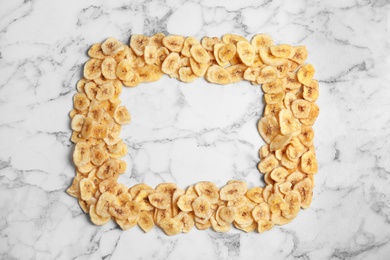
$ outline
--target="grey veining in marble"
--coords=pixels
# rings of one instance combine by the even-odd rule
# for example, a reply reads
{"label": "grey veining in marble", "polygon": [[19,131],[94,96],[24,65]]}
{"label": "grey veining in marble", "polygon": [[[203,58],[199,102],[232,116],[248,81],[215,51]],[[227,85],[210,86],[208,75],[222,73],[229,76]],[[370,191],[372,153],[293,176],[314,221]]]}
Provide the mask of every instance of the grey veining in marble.
{"label": "grey veining in marble", "polygon": [[[96,1],[92,4],[82,1],[27,0],[23,1],[0,1],[0,259],[295,259],[389,259],[390,255],[390,39],[390,4],[388,0],[304,1],[250,1],[184,1],[178,0],[156,1]],[[190,234],[167,238],[159,228],[145,234],[137,227],[123,233],[112,222],[100,228],[92,225],[75,200],[64,192],[74,176],[68,112],[72,109],[72,96],[76,93],[75,84],[81,76],[88,46],[112,36],[127,43],[131,34],[141,33],[150,35],[157,32],[197,36],[220,36],[226,33],[234,33],[250,37],[257,33],[268,33],[279,43],[306,45],[309,51],[308,61],[316,67],[316,77],[320,83],[320,116],[315,126],[316,135],[315,142],[320,169],[317,175],[312,206],[301,212],[292,223],[263,234],[234,231],[226,234],[193,230]],[[122,135],[130,148],[126,159],[129,171],[119,179],[128,186],[142,181],[154,186],[163,181],[173,181],[184,187],[202,179],[214,181],[220,186],[230,179],[246,179],[250,185],[259,185],[261,181],[256,165],[258,161],[257,152],[262,143],[255,125],[263,111],[262,91],[246,82],[225,86],[210,85],[201,80],[188,85],[165,77],[158,82],[124,90],[121,98],[132,114],[132,124],[124,128]]]}

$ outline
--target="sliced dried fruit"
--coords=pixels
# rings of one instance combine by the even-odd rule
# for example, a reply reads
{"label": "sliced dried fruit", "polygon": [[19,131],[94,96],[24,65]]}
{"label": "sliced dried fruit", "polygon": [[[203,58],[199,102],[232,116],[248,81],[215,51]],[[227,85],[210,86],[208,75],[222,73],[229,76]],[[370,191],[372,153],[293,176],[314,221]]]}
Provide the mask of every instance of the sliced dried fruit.
{"label": "sliced dried fruit", "polygon": [[164,46],[169,50],[173,52],[177,52],[177,53],[181,52],[182,49],[184,44],[185,39],[183,36],[175,35],[168,35],[170,36],[166,36],[162,41]]}
{"label": "sliced dried fruit", "polygon": [[[228,43],[230,44],[226,44],[220,47],[218,51],[218,55],[217,55],[219,59],[222,63],[224,65],[227,63],[235,56],[236,52],[236,46],[232,43]],[[218,47],[220,46],[219,44]]]}
{"label": "sliced dried fruit", "polygon": [[269,220],[270,218],[270,210],[269,206],[266,202],[262,202],[252,210],[252,216],[254,220],[255,221],[257,222],[261,220]]}
{"label": "sliced dried fruit", "polygon": [[295,184],[293,190],[299,192],[301,200],[301,205],[300,203],[301,208],[305,209],[309,207],[311,203],[313,194],[313,185],[312,181],[308,178],[304,178],[304,179]]}
{"label": "sliced dried fruit", "polygon": [[210,61],[210,57],[206,50],[202,47],[203,46],[199,44],[195,44],[191,47],[190,52],[192,57],[199,63],[207,63]]}
{"label": "sliced dried fruit", "polygon": [[270,47],[270,50],[272,54],[276,57],[284,58],[288,58],[292,55],[292,51],[293,49],[291,45],[285,44],[278,44],[280,45],[275,45]]}
{"label": "sliced dried fruit", "polygon": [[102,62],[101,60],[92,58],[85,63],[84,68],[84,76],[86,79],[90,79],[90,80],[98,78],[101,76],[101,66]]}
{"label": "sliced dried fruit", "polygon": [[172,52],[166,57],[162,64],[162,65],[161,69],[164,73],[169,74],[176,72],[179,67],[180,57],[178,53]]}
{"label": "sliced dried fruit", "polygon": [[139,216],[138,220],[138,224],[143,231],[147,233],[148,232],[153,229],[154,225],[153,219],[150,214],[144,211],[142,211]]}
{"label": "sliced dried fruit", "polygon": [[178,70],[179,75],[179,79],[183,82],[190,83],[188,82],[192,82],[197,79],[197,76],[195,75],[190,67],[183,67]]}
{"label": "sliced dried fruit", "polygon": [[246,40],[245,41],[241,41],[237,42],[237,52],[240,59],[245,65],[250,66],[253,64],[255,56],[255,51],[251,44]]}
{"label": "sliced dried fruit", "polygon": [[236,64],[238,65],[233,65],[229,67],[226,68],[226,71],[230,74],[231,78],[231,83],[235,83],[240,81],[243,80],[245,71],[246,71],[248,67],[246,65],[240,64]]}
{"label": "sliced dried fruit", "polygon": [[278,78],[278,70],[273,66],[267,66],[263,68],[262,68],[259,75],[256,80],[257,83],[260,84],[272,82],[277,80]]}
{"label": "sliced dried fruit", "polygon": [[315,153],[311,151],[307,151],[309,152],[304,153],[301,158],[301,171],[308,174],[314,174],[318,172],[318,164]]}
{"label": "sliced dried fruit", "polygon": [[257,229],[258,232],[260,233],[264,233],[264,232],[269,230],[273,228],[274,224],[273,222],[268,220],[261,219],[256,223],[258,224]]}
{"label": "sliced dried fruit", "polygon": [[299,211],[301,203],[301,197],[298,191],[292,190],[287,193],[284,199],[286,203],[286,208],[282,210],[282,215],[283,217],[291,219],[296,217]]}
{"label": "sliced dried fruit", "polygon": [[124,49],[124,48],[123,44],[116,39],[111,37],[107,39],[101,44],[101,46],[102,52],[106,55],[114,55],[120,51]]}
{"label": "sliced dried fruit", "polygon": [[272,154],[270,154],[270,155],[261,161],[260,162],[258,165],[258,168],[261,173],[266,173],[270,172],[275,168],[276,168],[279,163],[275,156]]}
{"label": "sliced dried fruit", "polygon": [[290,132],[289,134],[283,135],[278,135],[273,138],[270,144],[270,150],[271,152],[285,148],[290,142],[292,137],[292,135]]}
{"label": "sliced dried fruit", "polygon": [[170,201],[170,197],[162,193],[158,192],[157,192],[149,195],[149,201],[155,208],[162,209],[166,209],[171,206]]}
{"label": "sliced dried fruit", "polygon": [[157,58],[157,50],[156,46],[152,46],[148,45],[150,46],[146,46],[144,50],[144,55],[145,63],[150,65],[155,63]]}
{"label": "sliced dried fruit", "polygon": [[205,76],[205,79],[211,83],[218,84],[227,84],[231,83],[231,77],[229,73],[223,68],[220,68],[222,67],[215,65],[213,65],[208,68],[208,69]]}
{"label": "sliced dried fruit", "polygon": [[307,86],[310,85],[313,79],[315,71],[314,67],[310,64],[305,64],[301,66],[297,73],[297,75],[298,81]]}
{"label": "sliced dried fruit", "polygon": [[225,201],[229,201],[237,199],[239,197],[244,195],[247,191],[247,187],[246,183],[242,182],[238,182],[240,183],[231,183],[224,186],[220,191],[220,199]]}
{"label": "sliced dried fruit", "polygon": [[124,106],[119,106],[116,110],[114,114],[114,118],[117,123],[121,125],[128,124],[130,123],[131,119],[131,117],[126,107]]}
{"label": "sliced dried fruit", "polygon": [[166,217],[168,218],[161,219],[160,226],[162,228],[166,235],[170,236],[179,234],[181,232],[182,228],[182,223],[179,219]]}
{"label": "sliced dried fruit", "polygon": [[271,37],[269,35],[265,34],[258,34],[252,37],[251,44],[256,53],[260,53],[259,52],[261,48],[269,47],[273,45],[273,41]]}
{"label": "sliced dried fruit", "polygon": [[308,86],[304,85],[303,90],[303,98],[308,101],[311,102],[315,102],[318,98],[319,94],[318,81],[313,79],[309,85]]}
{"label": "sliced dried fruit", "polygon": [[211,208],[211,200],[204,196],[200,196],[194,200],[192,204],[192,207],[194,212],[197,217],[202,218],[207,218],[210,212]]}
{"label": "sliced dried fruit", "polygon": [[200,63],[196,62],[193,58],[190,58],[190,64],[193,74],[199,77],[203,77],[205,74],[210,65],[209,63]]}
{"label": "sliced dried fruit", "polygon": [[144,50],[145,48],[149,43],[149,37],[145,36],[146,35],[133,34],[131,37],[130,42],[130,46],[133,51],[137,56],[141,56],[144,54]]}
{"label": "sliced dried fruit", "polygon": [[276,118],[272,116],[264,116],[259,120],[258,125],[258,130],[261,136],[266,143],[271,143],[272,140],[280,133],[279,130],[279,124]]}
{"label": "sliced dried fruit", "polygon": [[182,230],[183,233],[187,233],[191,231],[195,224],[193,217],[188,213],[184,212],[180,212],[179,214],[174,217],[174,219],[179,220],[177,221],[181,222]]}

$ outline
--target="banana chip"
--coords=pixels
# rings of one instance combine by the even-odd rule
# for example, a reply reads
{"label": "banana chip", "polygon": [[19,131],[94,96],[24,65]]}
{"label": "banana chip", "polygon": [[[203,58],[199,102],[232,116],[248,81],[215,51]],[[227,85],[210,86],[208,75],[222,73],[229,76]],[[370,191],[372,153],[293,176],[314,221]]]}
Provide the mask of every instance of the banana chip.
{"label": "banana chip", "polygon": [[208,69],[205,76],[205,79],[211,83],[218,84],[227,84],[231,83],[231,77],[228,71],[223,68],[216,65],[213,65],[208,68]]}

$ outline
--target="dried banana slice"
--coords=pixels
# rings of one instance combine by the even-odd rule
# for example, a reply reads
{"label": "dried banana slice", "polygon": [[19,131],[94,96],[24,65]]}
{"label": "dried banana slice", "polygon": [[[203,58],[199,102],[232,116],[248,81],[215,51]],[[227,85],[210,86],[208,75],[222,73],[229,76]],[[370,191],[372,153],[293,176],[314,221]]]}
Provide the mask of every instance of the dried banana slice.
{"label": "dried banana slice", "polygon": [[113,98],[113,97],[115,93],[115,89],[113,84],[111,83],[113,82],[109,82],[98,86],[97,94],[96,95],[96,99],[99,101],[105,101],[110,99]]}
{"label": "dried banana slice", "polygon": [[280,58],[278,58],[272,55],[272,54],[269,47],[264,47],[259,49],[259,53],[262,60],[264,64],[274,66],[276,67],[282,65],[286,62],[286,59]]}
{"label": "dried banana slice", "polygon": [[278,166],[279,162],[276,158],[275,155],[271,154],[270,155],[261,161],[260,162],[258,165],[258,168],[260,172],[265,174],[266,173],[270,172],[275,168]]}
{"label": "dried banana slice", "polygon": [[304,85],[303,90],[303,98],[308,101],[310,102],[314,102],[318,99],[319,93],[318,81],[313,79],[310,84],[311,85],[307,85],[309,86]]}
{"label": "dried banana slice", "polygon": [[133,227],[137,225],[138,219],[139,218],[130,218],[122,220],[118,219],[115,219],[116,223],[119,225],[122,230],[128,230]]}
{"label": "dried banana slice", "polygon": [[102,52],[106,55],[112,56],[113,55],[117,54],[118,52],[123,50],[124,48],[123,44],[116,39],[111,37],[107,39],[101,44],[101,46]]}
{"label": "dried banana slice", "polygon": [[179,207],[181,211],[186,212],[188,212],[193,211],[192,204],[194,201],[198,196],[194,194],[184,194],[186,195],[182,195],[177,202],[177,206]]}
{"label": "dried banana slice", "polygon": [[96,209],[95,205],[91,205],[89,209],[89,213],[91,221],[96,225],[101,226],[99,225],[103,225],[109,222],[111,218],[111,216],[106,217],[100,216],[100,215],[96,213]]}
{"label": "dried banana slice", "polygon": [[284,199],[286,203],[286,208],[282,210],[282,216],[286,218],[291,219],[296,217],[299,211],[301,203],[301,197],[298,191],[292,190],[287,193]]}
{"label": "dried banana slice", "polygon": [[237,212],[237,207],[235,206],[221,206],[217,212],[219,218],[223,221],[229,224],[233,222],[235,220]]}
{"label": "dried banana slice", "polygon": [[222,36],[222,40],[225,44],[229,44],[231,43],[235,45],[240,41],[249,41],[244,37],[239,35],[231,34],[226,34]]}
{"label": "dried banana slice", "polygon": [[97,59],[105,59],[106,55],[104,54],[102,50],[101,45],[100,43],[95,43],[97,44],[93,44],[88,51],[88,53],[89,57]]}
{"label": "dried banana slice", "polygon": [[134,198],[135,198],[141,190],[153,190],[153,188],[146,184],[142,183],[135,185],[129,189],[129,192],[133,199]]}
{"label": "dried banana slice", "polygon": [[308,117],[310,113],[310,109],[311,107],[310,102],[307,101],[303,99],[297,99],[291,103],[291,110],[296,118],[300,118],[299,119]]}
{"label": "dried banana slice", "polygon": [[297,73],[297,77],[299,82],[307,86],[310,85],[313,79],[315,72],[313,65],[309,64],[305,64],[301,66]]}
{"label": "dried banana slice", "polygon": [[96,205],[96,214],[102,217],[107,218],[111,218],[111,214],[109,212],[109,207],[117,203],[117,199],[116,199],[115,195],[112,194],[108,192],[105,192],[101,194]]}
{"label": "dried banana slice", "polygon": [[313,194],[313,185],[312,181],[308,178],[304,178],[304,179],[295,184],[293,190],[299,192],[301,200],[301,205],[300,203],[301,208],[305,209],[309,207],[311,203]]}
{"label": "dried banana slice", "polygon": [[252,66],[254,67],[249,67],[245,70],[244,75],[244,79],[248,81],[255,82],[257,82],[256,81],[260,74],[262,67],[256,67]]}
{"label": "dried banana slice", "polygon": [[270,230],[274,227],[274,223],[272,221],[268,220],[261,219],[256,223],[258,224],[257,229],[258,232],[261,233],[265,233],[263,232],[268,231]]}
{"label": "dried banana slice", "polygon": [[276,104],[280,103],[284,100],[285,94],[284,92],[278,92],[280,93],[272,94],[264,94],[265,103],[268,104]]}
{"label": "dried banana slice", "polygon": [[111,159],[109,160],[108,160],[103,164],[100,166],[96,173],[96,175],[99,179],[104,180],[102,179],[107,179],[111,177],[112,177],[118,173],[119,164],[117,160]]}
{"label": "dried banana slice", "polygon": [[310,126],[302,125],[301,132],[301,133],[298,137],[302,144],[307,147],[311,147],[313,145],[314,135],[314,131],[312,127]]}
{"label": "dried banana slice", "polygon": [[165,36],[165,34],[163,33],[157,33],[155,34],[149,38],[148,44],[149,46],[153,46],[157,49],[161,47],[163,47],[163,43],[162,42]]}
{"label": "dried banana slice", "polygon": [[120,61],[116,68],[116,76],[123,81],[128,81],[132,79],[134,73],[133,66],[133,62],[129,60],[125,59],[124,59]]}
{"label": "dried banana slice", "polygon": [[[232,43],[228,43],[230,44],[221,45],[217,45],[218,47],[221,46],[218,51],[218,55],[217,63],[219,59],[221,61],[220,65],[222,66],[222,65],[226,66],[229,61],[235,56],[236,52],[236,46]],[[215,52],[214,53],[215,55]]]}
{"label": "dried banana slice", "polygon": [[209,216],[211,208],[211,200],[206,197],[202,195],[203,196],[200,196],[193,201],[192,206],[194,212],[197,217],[202,218],[206,218]]}
{"label": "dried banana slice", "polygon": [[189,36],[190,37],[186,37],[183,45],[183,49],[181,50],[181,54],[187,57],[191,57],[190,49],[191,49],[193,45],[200,44],[199,39],[198,41],[195,37]]}
{"label": "dried banana slice", "polygon": [[198,196],[203,196],[210,200],[211,203],[214,204],[218,202],[219,196],[219,190],[215,184],[211,182],[205,181],[197,183],[194,187],[196,192],[197,192]]}
{"label": "dried banana slice", "polygon": [[273,213],[279,213],[283,210],[286,209],[286,203],[282,195],[278,194],[271,194],[268,200],[269,208],[270,206],[270,211]]}
{"label": "dried banana slice", "polygon": [[146,211],[153,210],[154,208],[154,207],[150,202],[148,196],[149,198],[149,195],[156,192],[155,190],[140,190],[138,194],[134,197],[134,201],[137,202],[139,202],[141,210]]}
{"label": "dried banana slice", "polygon": [[162,228],[166,235],[171,236],[179,234],[182,230],[182,223],[179,219],[166,217],[168,218],[166,218],[162,219],[159,225]]}
{"label": "dried banana slice", "polygon": [[213,51],[214,47],[214,45],[218,43],[222,43],[221,39],[220,39],[217,37],[208,37],[206,36],[202,38],[201,43],[204,48],[208,51]]}
{"label": "dried banana slice", "polygon": [[255,203],[259,204],[260,203],[264,201],[263,198],[262,194],[263,192],[263,188],[259,187],[253,187],[247,191],[246,196],[248,198]]}
{"label": "dried banana slice", "polygon": [[71,125],[71,129],[75,131],[80,132],[83,126],[85,118],[85,116],[81,114],[77,114],[72,118]]}
{"label": "dried banana slice", "polygon": [[208,68],[208,69],[205,76],[205,79],[211,83],[218,84],[227,84],[231,83],[231,77],[229,73],[223,68],[219,66],[215,65],[213,65]]}
{"label": "dried banana slice", "polygon": [[131,37],[130,42],[130,46],[133,51],[137,56],[141,56],[144,54],[144,50],[145,48],[149,43],[149,37],[142,35],[137,34],[133,34]]}
{"label": "dried banana slice", "polygon": [[75,110],[76,109],[80,111],[83,111],[87,109],[88,108],[90,104],[90,100],[87,98],[86,94],[82,93],[76,93],[73,98]]}
{"label": "dried banana slice", "polygon": [[279,130],[279,124],[276,118],[272,116],[264,116],[259,120],[258,125],[258,130],[261,136],[266,143],[271,143],[272,140],[280,133]]}
{"label": "dried banana slice", "polygon": [[318,172],[318,163],[314,152],[310,151],[309,151],[305,153],[304,153],[301,158],[301,162],[300,167],[301,165],[301,171],[308,174],[314,174]]}
{"label": "dried banana slice", "polygon": [[161,70],[166,74],[171,74],[175,72],[176,72],[179,67],[180,57],[178,53],[174,52],[172,52],[166,57],[162,64]]}
{"label": "dried banana slice", "polygon": [[220,53],[219,53],[221,49],[225,47],[226,45],[222,43],[218,43],[214,45],[213,54],[216,62],[219,66],[224,67],[228,65],[229,63],[229,61],[224,61],[220,59]]}
{"label": "dried banana slice", "polygon": [[256,80],[257,83],[260,84],[272,82],[277,80],[278,78],[278,70],[273,66],[267,66],[263,68],[262,68],[259,75]]}
{"label": "dried banana slice", "polygon": [[231,83],[235,83],[243,80],[244,78],[244,74],[248,67],[246,65],[240,64],[236,64],[238,65],[233,65],[229,67],[226,68],[226,70],[230,75],[231,79]]}
{"label": "dried banana slice", "polygon": [[154,225],[154,223],[153,219],[149,213],[144,211],[142,211],[139,216],[138,220],[138,224],[143,231],[147,233],[148,232],[153,229]]}
{"label": "dried banana slice", "polygon": [[300,122],[305,125],[310,126],[314,125],[314,123],[316,120],[319,114],[319,106],[314,103],[310,103],[310,111],[308,117],[303,119],[300,119]]}
{"label": "dried banana slice", "polygon": [[121,125],[128,124],[130,123],[131,119],[131,118],[130,114],[125,106],[119,106],[116,110],[114,114],[114,118],[116,122],[117,123]]}
{"label": "dried banana slice", "polygon": [[308,54],[308,52],[305,46],[296,46],[292,48],[292,52],[290,57],[289,59],[297,63],[298,66],[302,64],[306,61]]}
{"label": "dried banana slice", "polygon": [[234,222],[240,225],[248,225],[252,224],[254,220],[252,216],[252,213],[253,207],[252,207],[248,205],[243,205],[245,206],[242,206],[237,209],[237,213]]}
{"label": "dried banana slice", "polygon": [[247,187],[246,183],[241,182],[239,183],[231,183],[224,186],[220,191],[220,199],[225,201],[229,201],[237,199],[239,197],[244,195],[247,191]]}
{"label": "dried banana slice", "polygon": [[144,50],[144,55],[145,63],[149,65],[156,63],[157,55],[157,50],[156,46],[152,46],[148,45],[150,46],[146,46]]}
{"label": "dried banana slice", "polygon": [[278,135],[273,138],[270,144],[270,150],[271,152],[285,148],[290,142],[292,138],[292,134],[290,132],[289,134],[283,135]]}
{"label": "dried banana slice", "polygon": [[226,233],[224,232],[229,232],[231,228],[231,225],[226,223],[222,224],[221,226],[220,222],[219,224],[215,218],[215,216],[212,216],[210,219],[211,225],[214,231],[219,232]]}
{"label": "dried banana slice", "polygon": [[[265,93],[268,94],[275,94],[279,93],[284,92],[284,83],[282,80],[278,79],[277,80],[270,82],[262,84],[262,88]],[[275,104],[274,102],[273,104]]]}
{"label": "dried banana slice", "polygon": [[279,45],[275,45],[270,47],[270,50],[273,56],[281,58],[286,58],[286,59],[291,57],[293,48],[292,47],[291,45],[285,44],[281,44]]}
{"label": "dried banana slice", "polygon": [[190,58],[190,64],[192,71],[195,76],[202,77],[204,76],[206,72],[210,65],[210,63],[199,63],[194,60],[196,59]]}
{"label": "dried banana slice", "polygon": [[96,189],[94,182],[87,178],[83,178],[85,179],[80,180],[80,195],[82,200],[86,201],[90,200],[95,193]]}
{"label": "dried banana slice", "polygon": [[98,78],[101,76],[101,66],[102,62],[101,60],[92,58],[85,63],[84,68],[84,76],[86,79],[90,79],[90,80]]}
{"label": "dried banana slice", "polygon": [[279,112],[279,116],[280,132],[284,135],[295,132],[298,130],[299,124],[298,120],[295,118],[293,116],[291,111],[287,109],[283,109]]}
{"label": "dried banana slice", "polygon": [[103,164],[108,158],[108,154],[106,148],[101,146],[96,146],[98,147],[92,147],[91,150],[91,161],[95,166],[99,166]]}
{"label": "dried banana slice", "polygon": [[170,207],[171,206],[170,201],[170,197],[162,193],[158,192],[154,193],[153,193],[148,196],[149,201],[155,208],[162,209],[166,209]]}
{"label": "dried banana slice", "polygon": [[286,178],[289,174],[289,173],[286,168],[282,167],[277,167],[270,173],[270,177],[276,182],[278,183],[280,182],[284,182]]}
{"label": "dried banana slice", "polygon": [[179,53],[182,51],[185,39],[183,36],[175,35],[169,35],[164,38],[162,42],[165,47],[172,52],[176,52]]}
{"label": "dried banana slice", "polygon": [[246,40],[245,41],[241,41],[237,42],[237,52],[240,59],[245,65],[250,66],[253,64],[255,56],[255,51],[251,44]]}
{"label": "dried banana slice", "polygon": [[75,145],[75,147],[73,155],[73,161],[76,166],[79,167],[83,166],[89,163],[90,161],[90,146],[87,142],[81,141]]}
{"label": "dried banana slice", "polygon": [[190,67],[183,67],[178,70],[179,76],[180,81],[188,83],[191,82],[195,81],[197,78],[197,76],[195,75]]}
{"label": "dried banana slice", "polygon": [[174,217],[174,219],[179,220],[177,221],[181,222],[182,230],[180,230],[184,233],[187,233],[191,231],[195,224],[193,217],[188,213],[184,212],[180,212],[179,214]]}
{"label": "dried banana slice", "polygon": [[269,35],[265,34],[258,34],[252,37],[251,44],[256,53],[259,53],[260,49],[263,48],[272,46],[274,44],[272,39]]}
{"label": "dried banana slice", "polygon": [[203,47],[203,46],[199,44],[195,44],[191,47],[190,52],[192,57],[199,63],[207,63],[210,61],[210,57],[208,53]]}
{"label": "dried banana slice", "polygon": [[270,209],[269,205],[265,202],[262,202],[252,210],[252,216],[254,220],[255,221],[257,222],[261,220],[270,220]]}

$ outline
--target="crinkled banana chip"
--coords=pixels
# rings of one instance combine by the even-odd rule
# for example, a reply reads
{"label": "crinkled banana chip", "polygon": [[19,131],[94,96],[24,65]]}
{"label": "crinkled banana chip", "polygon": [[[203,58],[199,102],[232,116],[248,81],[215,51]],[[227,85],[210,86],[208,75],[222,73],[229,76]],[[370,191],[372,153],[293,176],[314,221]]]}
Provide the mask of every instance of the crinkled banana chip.
{"label": "crinkled banana chip", "polygon": [[[82,78],[76,84],[77,93],[73,97],[74,108],[70,113],[72,134],[71,139],[74,144],[73,161],[76,168],[76,175],[66,192],[77,199],[82,210],[90,215],[91,222],[97,225],[103,225],[113,219],[123,231],[138,225],[146,233],[158,225],[168,236],[190,232],[194,226],[201,231],[210,228],[217,232],[229,232],[232,226],[245,232],[255,231],[262,233],[278,225],[289,224],[298,214],[300,209],[309,207],[313,199],[314,176],[318,171],[318,162],[313,144],[314,136],[313,126],[319,113],[319,106],[315,103],[319,96],[318,81],[314,79],[315,70],[313,65],[305,63],[309,53],[305,46],[294,46],[287,44],[276,44],[268,34],[257,34],[249,41],[243,36],[228,33],[220,37],[204,37],[200,40],[192,36],[168,35],[157,33],[152,36],[133,34],[128,45],[111,37],[100,43],[93,44],[88,51],[89,60],[84,65]],[[154,188],[142,183],[129,187],[118,183],[119,176],[126,172],[126,161],[119,159],[127,154],[127,146],[120,136],[122,126],[131,123],[131,115],[125,106],[121,105],[120,96],[123,86],[135,87],[144,82],[158,81],[165,74],[188,84],[201,76],[211,83],[225,85],[245,80],[261,87],[264,93],[265,110],[257,125],[259,134],[266,143],[259,150],[258,170],[264,174],[265,187],[248,187],[245,182],[237,180],[228,181],[225,186],[219,188],[212,182],[202,181],[183,189],[172,183],[161,183]]]}

